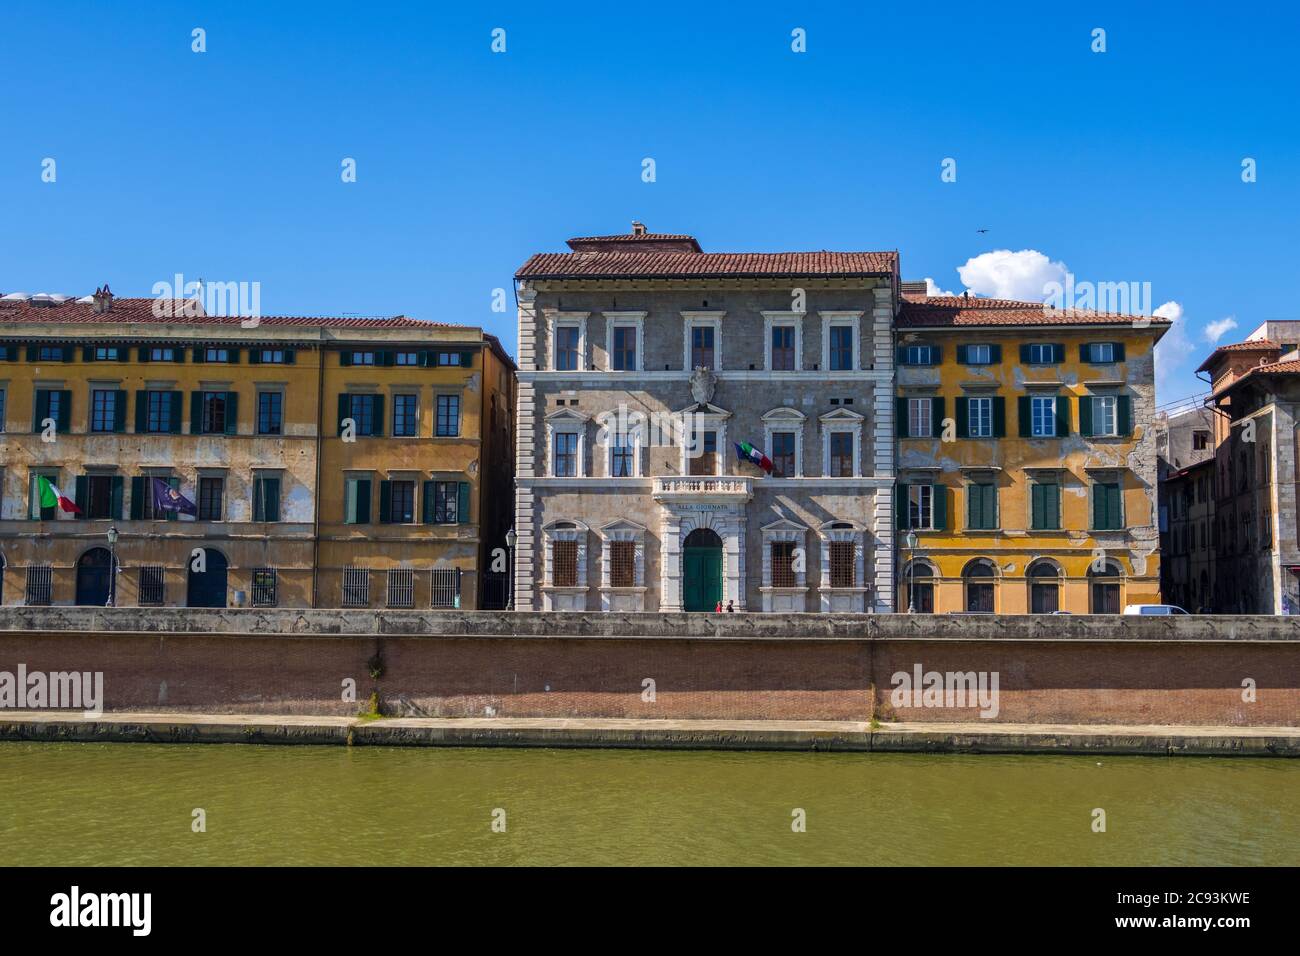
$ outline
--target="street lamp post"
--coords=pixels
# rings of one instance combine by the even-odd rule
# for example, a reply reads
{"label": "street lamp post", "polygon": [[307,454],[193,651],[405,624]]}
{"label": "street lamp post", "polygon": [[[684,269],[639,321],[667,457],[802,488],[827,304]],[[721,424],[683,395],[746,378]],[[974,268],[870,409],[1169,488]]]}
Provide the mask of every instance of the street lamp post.
{"label": "street lamp post", "polygon": [[115,596],[117,569],[116,549],[119,533],[115,526],[110,526],[106,534],[110,549],[110,573],[109,590],[106,607],[115,607]]}
{"label": "street lamp post", "polygon": [[908,605],[907,614],[915,613],[914,577],[915,573],[914,552],[918,542],[917,534],[909,530],[905,538],[905,542],[908,552]]}
{"label": "street lamp post", "polygon": [[506,540],[508,552],[507,605],[506,609],[509,611],[514,611],[513,576],[513,557],[514,551],[517,541],[517,533],[512,526],[506,534]]}

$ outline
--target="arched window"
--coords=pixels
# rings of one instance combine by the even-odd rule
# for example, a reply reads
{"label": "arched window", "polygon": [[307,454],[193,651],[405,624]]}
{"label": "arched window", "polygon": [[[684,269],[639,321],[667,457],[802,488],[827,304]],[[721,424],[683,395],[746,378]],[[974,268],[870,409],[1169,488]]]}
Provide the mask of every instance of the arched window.
{"label": "arched window", "polygon": [[1122,567],[1113,559],[1104,559],[1102,567],[1097,567],[1095,563],[1089,565],[1090,601],[1090,614],[1119,614],[1121,609]]}
{"label": "arched window", "polygon": [[1046,559],[1039,559],[1031,564],[1026,573],[1029,587],[1029,607],[1031,613],[1050,613],[1060,610],[1061,570],[1056,563]]}
{"label": "arched window", "polygon": [[910,562],[904,569],[904,579],[903,583],[906,609],[911,613],[925,613],[930,614],[935,612],[935,588],[938,575],[933,565],[926,560],[917,559]]}
{"label": "arched window", "polygon": [[985,613],[994,613],[994,590],[997,573],[992,561],[981,557],[968,563],[963,571],[963,581],[965,593],[965,608],[966,612]]}

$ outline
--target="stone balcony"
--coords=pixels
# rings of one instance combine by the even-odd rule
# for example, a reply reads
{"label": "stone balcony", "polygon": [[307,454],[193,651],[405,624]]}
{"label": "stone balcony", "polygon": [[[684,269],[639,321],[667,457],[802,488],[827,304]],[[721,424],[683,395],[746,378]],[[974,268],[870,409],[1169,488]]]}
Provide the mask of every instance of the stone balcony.
{"label": "stone balcony", "polygon": [[737,504],[749,501],[753,494],[753,479],[748,477],[718,476],[662,476],[653,478],[653,499],[659,502],[685,502]]}

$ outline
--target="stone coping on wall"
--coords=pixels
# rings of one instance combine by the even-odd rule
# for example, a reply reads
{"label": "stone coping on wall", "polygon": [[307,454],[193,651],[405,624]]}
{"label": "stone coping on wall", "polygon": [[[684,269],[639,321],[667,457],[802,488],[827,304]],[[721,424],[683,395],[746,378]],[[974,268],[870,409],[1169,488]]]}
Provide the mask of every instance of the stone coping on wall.
{"label": "stone coping on wall", "polygon": [[26,607],[0,607],[0,635],[9,632],[232,635],[441,637],[448,638],[643,639],[774,641],[879,641],[884,640],[1015,641],[1300,643],[1300,618],[1259,615],[1221,616],[1011,615],[592,613],[326,609],[237,609]]}

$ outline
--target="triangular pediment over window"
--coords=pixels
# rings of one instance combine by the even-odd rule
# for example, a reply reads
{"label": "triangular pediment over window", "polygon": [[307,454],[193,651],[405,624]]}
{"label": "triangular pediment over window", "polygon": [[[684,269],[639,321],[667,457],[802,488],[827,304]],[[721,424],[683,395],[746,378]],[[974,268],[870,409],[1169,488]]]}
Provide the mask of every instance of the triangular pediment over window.
{"label": "triangular pediment over window", "polygon": [[548,423],[555,424],[562,424],[566,423],[581,424],[590,420],[590,416],[571,408],[558,409],[548,414],[545,419]]}
{"label": "triangular pediment over window", "polygon": [[846,408],[837,408],[837,409],[819,416],[819,421],[826,423],[840,423],[853,424],[863,422],[865,417],[861,414]]}

